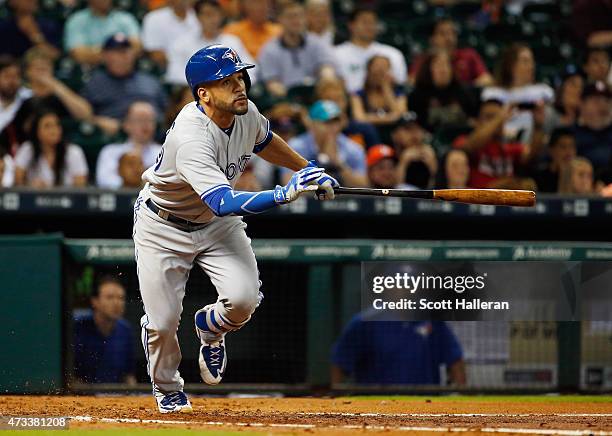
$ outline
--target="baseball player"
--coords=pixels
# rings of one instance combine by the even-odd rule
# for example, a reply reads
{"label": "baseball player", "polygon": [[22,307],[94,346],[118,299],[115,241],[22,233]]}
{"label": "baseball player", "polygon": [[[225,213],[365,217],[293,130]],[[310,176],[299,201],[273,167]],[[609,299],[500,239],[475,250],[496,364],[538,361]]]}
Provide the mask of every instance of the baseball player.
{"label": "baseball player", "polygon": [[[195,99],[180,111],[168,132],[156,163],[142,174],[145,185],[134,206],[134,239],[138,278],[145,314],[141,320],[143,346],[158,408],[161,413],[193,411],[190,401],[183,392],[184,383],[178,371],[181,355],[177,334],[188,275],[194,264],[202,268],[210,278],[218,293],[218,300],[195,313],[195,329],[200,342],[199,364],[202,380],[209,384],[219,384],[227,365],[225,334],[238,329],[248,322],[262,298],[257,264],[241,216],[255,214],[295,200],[305,191],[316,191],[317,199],[332,199],[338,182],[313,163],[307,161],[293,150],[278,136],[270,131],[270,123],[247,97],[250,81],[247,70],[255,65],[243,63],[233,49],[218,44],[199,49],[187,62],[185,73]],[[272,163],[296,171],[287,185],[260,192],[243,192],[232,189],[254,153]]]}

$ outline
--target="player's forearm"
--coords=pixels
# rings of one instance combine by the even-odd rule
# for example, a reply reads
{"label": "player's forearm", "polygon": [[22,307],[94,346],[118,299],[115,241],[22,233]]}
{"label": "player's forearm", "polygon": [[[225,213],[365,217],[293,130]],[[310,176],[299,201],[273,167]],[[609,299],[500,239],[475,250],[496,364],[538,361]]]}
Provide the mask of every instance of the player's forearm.
{"label": "player's forearm", "polygon": [[270,190],[256,192],[236,191],[227,186],[220,186],[219,188],[208,194],[203,197],[203,201],[213,212],[216,216],[239,215],[241,216],[261,213],[283,203],[282,196],[278,191],[280,187]]}
{"label": "player's forearm", "polygon": [[291,148],[284,140],[277,135],[273,133],[273,138],[267,146],[262,151],[258,153],[258,156],[271,163],[280,166],[296,171],[300,170],[308,165],[308,161]]}

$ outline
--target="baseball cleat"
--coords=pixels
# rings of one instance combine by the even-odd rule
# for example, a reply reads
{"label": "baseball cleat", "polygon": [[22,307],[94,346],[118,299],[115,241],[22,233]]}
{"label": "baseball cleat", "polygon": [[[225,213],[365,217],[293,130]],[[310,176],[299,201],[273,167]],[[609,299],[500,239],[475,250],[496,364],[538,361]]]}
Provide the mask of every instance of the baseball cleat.
{"label": "baseball cleat", "polygon": [[207,314],[210,318],[208,311],[214,308],[214,304],[210,304],[197,311],[195,315],[195,321],[196,333],[201,342],[198,363],[199,361],[200,374],[203,381],[207,384],[212,385],[216,385],[220,383],[225,372],[227,361],[227,356],[224,339],[225,333],[213,333],[208,330],[206,320]]}
{"label": "baseball cleat", "polygon": [[191,413],[193,410],[192,406],[186,394],[181,391],[177,391],[169,393],[163,393],[156,390],[155,396],[160,414],[161,413]]}
{"label": "baseball cleat", "polygon": [[227,361],[227,356],[224,343],[224,339],[209,344],[205,343],[200,347],[199,360],[200,374],[202,379],[206,384],[215,385],[220,383],[225,372]]}

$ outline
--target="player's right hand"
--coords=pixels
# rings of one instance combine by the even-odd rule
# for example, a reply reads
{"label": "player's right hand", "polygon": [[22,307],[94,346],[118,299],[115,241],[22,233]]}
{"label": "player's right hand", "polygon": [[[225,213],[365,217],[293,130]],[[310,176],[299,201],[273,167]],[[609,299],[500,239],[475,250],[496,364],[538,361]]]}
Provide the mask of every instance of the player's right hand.
{"label": "player's right hand", "polygon": [[295,172],[286,186],[281,186],[277,185],[274,191],[274,198],[276,203],[288,203],[297,199],[302,193],[310,191],[315,191],[318,189],[318,185],[316,181],[325,169],[314,166],[308,166],[296,172]]}

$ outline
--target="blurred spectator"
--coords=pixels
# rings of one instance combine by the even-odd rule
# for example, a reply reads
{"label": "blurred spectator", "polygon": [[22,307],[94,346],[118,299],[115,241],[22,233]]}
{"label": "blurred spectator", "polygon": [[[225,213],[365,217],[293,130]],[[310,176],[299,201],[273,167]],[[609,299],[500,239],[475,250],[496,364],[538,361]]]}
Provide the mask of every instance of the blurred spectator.
{"label": "blurred spectator", "polygon": [[446,365],[451,384],[464,385],[466,381],[465,369],[462,350],[457,338],[445,322],[418,321],[365,321],[360,313],[351,320],[334,346],[332,353],[332,367],[331,378],[332,384],[341,383],[345,377],[351,377],[357,384],[401,384],[440,385],[440,365]]}
{"label": "blurred spectator", "polygon": [[[317,160],[320,165],[326,168],[328,173],[339,179],[340,183],[347,186],[363,187],[368,186],[365,156],[363,148],[341,133],[341,110],[333,101],[319,100],[310,108],[308,132],[291,139],[288,145],[308,160]],[[283,183],[290,179],[292,172],[288,170],[283,170]]]}
{"label": "blurred spectator", "polygon": [[543,83],[535,83],[535,63],[532,50],[526,45],[518,43],[514,43],[503,50],[497,66],[496,77],[496,86],[485,88],[480,96],[482,101],[496,100],[502,103],[515,105],[516,110],[512,111],[511,117],[507,119],[504,129],[504,135],[511,141],[531,144],[532,154],[537,155],[545,145],[546,137],[550,132],[545,132],[546,113],[550,112],[554,99],[554,92],[551,87]]}
{"label": "blurred spectator", "polygon": [[366,67],[366,75],[364,88],[351,96],[351,106],[353,115],[357,121],[370,123],[376,125],[387,125],[396,122],[403,113],[407,111],[407,99],[403,86],[397,86],[391,74],[391,64],[387,57],[379,55],[374,55],[368,61]]}
{"label": "blurred spectator", "polygon": [[301,85],[311,85],[315,83],[318,77],[326,78],[335,76],[333,53],[332,49],[315,36],[306,32],[305,9],[299,2],[289,1],[283,5],[279,12],[278,20],[282,27],[282,34],[268,41],[261,49],[258,59],[261,78],[264,82],[269,93],[277,97],[285,97],[289,88]]}
{"label": "blurred spectator", "polygon": [[415,88],[409,97],[409,106],[417,115],[422,124],[427,130],[432,131],[442,126],[463,126],[468,124],[469,118],[476,116],[477,108],[477,102],[455,78],[448,53],[444,51],[437,51],[426,56],[416,78]]}
{"label": "blurred spectator", "polygon": [[582,93],[584,85],[584,78],[574,65],[569,65],[566,69],[562,77],[561,82],[557,89],[554,108],[547,112],[547,117],[546,124],[549,126],[544,130],[551,131],[555,128],[562,126],[572,126],[578,119]]}
{"label": "blurred spectator", "polygon": [[586,195],[591,195],[595,192],[593,191],[594,184],[593,167],[587,158],[579,157],[575,157],[562,167],[559,180],[559,188],[558,192],[561,194]]}
{"label": "blurred spectator", "polygon": [[612,5],[609,0],[573,0],[571,21],[576,39],[584,46],[594,47],[595,46],[612,46]]}
{"label": "blurred spectator", "polygon": [[11,156],[4,150],[0,149],[0,188],[5,188],[12,187],[14,183],[14,173],[15,169],[14,166],[14,162]]}
{"label": "blurred spectator", "polygon": [[123,129],[128,135],[126,143],[110,144],[103,147],[98,156],[96,171],[96,185],[102,188],[116,189],[122,186],[122,178],[120,174],[120,158],[128,153],[134,153],[141,161],[141,166],[148,168],[154,164],[162,146],[154,142],[154,136],[156,131],[157,115],[154,107],[149,102],[136,101],[130,105],[123,123]]}
{"label": "blurred spectator", "polygon": [[8,55],[0,55],[0,130],[4,129],[7,124],[11,122],[24,101],[32,96],[32,92],[22,86],[21,67],[21,63],[14,58]]}
{"label": "blurred spectator", "polygon": [[[460,83],[468,85],[483,86],[492,85],[493,79],[481,57],[472,47],[458,48],[458,41],[456,24],[451,18],[443,18],[434,23],[430,37],[430,50],[435,51],[446,51],[450,56],[454,76]],[[426,56],[422,55],[415,59],[410,68],[410,76],[416,79],[425,60]]]}
{"label": "blurred spectator", "polygon": [[74,374],[81,381],[87,383],[127,383],[133,386],[136,382],[134,374],[135,365],[134,346],[132,327],[123,317],[125,310],[125,288],[118,279],[110,276],[101,278],[91,297],[92,313],[74,318],[73,326],[74,354]]}
{"label": "blurred spectator", "polygon": [[468,187],[468,184],[470,175],[469,158],[466,152],[460,149],[452,149],[446,153],[441,162],[441,170],[438,174],[438,180],[436,184],[436,189],[463,189]]}
{"label": "blurred spectator", "polygon": [[95,115],[94,122],[108,134],[112,135],[118,132],[120,125],[120,120],[124,118],[130,105],[135,101],[147,101],[154,106],[158,114],[163,113],[166,103],[166,99],[164,91],[158,80],[149,74],[135,70],[136,53],[129,39],[124,34],[117,34],[108,38],[104,44],[102,56],[106,69],[95,71],[81,93],[93,106]]}
{"label": "blurred spectator", "polygon": [[234,35],[240,38],[243,44],[253,58],[258,59],[261,48],[271,39],[279,36],[282,32],[282,27],[278,24],[274,23],[269,20],[270,10],[270,0],[241,0],[241,5],[244,16],[242,20],[226,25],[223,31]]}
{"label": "blurred spectator", "polygon": [[316,98],[322,100],[330,100],[337,104],[341,111],[342,133],[365,148],[368,148],[380,142],[378,131],[372,124],[357,121],[349,116],[348,105],[348,97],[342,80],[335,78],[319,80],[315,88]]}
{"label": "blurred spectator", "polygon": [[371,56],[378,55],[387,57],[391,64],[391,71],[395,84],[402,85],[406,82],[407,72],[406,64],[403,54],[396,48],[376,41],[379,24],[377,14],[373,9],[365,8],[356,8],[349,17],[350,40],[335,47],[336,64],[349,92],[353,93],[358,91],[364,87],[366,72],[366,65]]}
{"label": "blurred spectator", "polygon": [[574,129],[578,155],[586,157],[590,161],[597,171],[600,171],[607,167],[611,166],[612,160],[612,92],[608,86],[603,82],[596,82],[586,86],[583,92],[579,119]]}
{"label": "blurred spectator", "polygon": [[560,128],[553,131],[548,147],[548,153],[550,156],[550,160],[543,163],[534,171],[533,176],[537,186],[538,191],[550,193],[558,192],[559,188],[559,180],[561,169],[567,165],[570,161],[576,157],[576,143],[573,131],[569,128]]}
{"label": "blurred spectator", "polygon": [[78,145],[69,144],[64,140],[62,127],[58,114],[48,111],[43,111],[34,116],[31,126],[31,140],[21,145],[15,157],[15,185],[22,186],[27,186],[40,189],[56,186],[70,186],[81,187],[87,184],[88,169],[84,153]]}
{"label": "blurred spectator", "polygon": [[432,146],[425,143],[425,132],[416,113],[412,112],[408,112],[403,115],[394,126],[391,132],[391,137],[393,146],[398,157],[398,180],[400,184],[409,185],[413,188],[426,189],[437,174],[438,167],[438,163],[435,152]]}
{"label": "blurred spectator", "polygon": [[307,30],[313,34],[319,37],[322,41],[330,46],[334,44],[335,35],[334,18],[329,0],[306,0],[305,4],[306,10]]}
{"label": "blurred spectator", "polygon": [[193,94],[191,90],[188,86],[184,86],[174,90],[170,96],[169,103],[166,108],[164,119],[164,131],[170,128],[176,117],[185,105],[194,101]]}
{"label": "blurred spectator", "polygon": [[531,149],[528,144],[512,142],[507,142],[504,138],[503,131],[504,125],[513,115],[513,107],[506,105],[502,105],[499,101],[491,100],[482,103],[476,125],[472,133],[468,135],[460,135],[454,142],[452,146],[465,150],[470,157],[470,166],[471,170],[469,186],[475,188],[516,188],[530,182],[516,177],[515,168],[528,160]]}
{"label": "blurred spectator", "polygon": [[138,189],[143,186],[142,175],[144,171],[144,167],[141,155],[137,152],[132,150],[126,152],[120,156],[118,164],[118,176],[120,177],[121,183],[120,187],[127,189]]}
{"label": "blurred spectator", "polygon": [[366,159],[368,168],[368,178],[372,188],[389,189],[396,188],[398,184],[397,159],[393,148],[384,144],[379,144],[372,147],[368,150]]}
{"label": "blurred spectator", "polygon": [[[214,44],[221,44],[233,48],[240,57],[243,62],[255,64],[254,60],[237,36],[221,32],[224,19],[223,10],[216,0],[198,0],[194,6],[198,22],[198,32],[186,34],[173,40],[168,57],[169,62],[165,78],[168,83],[186,85],[185,66],[192,54],[203,47]],[[252,84],[257,82],[257,73],[250,74]]]}
{"label": "blurred spectator", "polygon": [[610,74],[610,56],[608,51],[606,48],[597,47],[593,48],[590,48],[587,52],[583,66],[583,69],[586,75],[587,82],[593,82],[600,81],[607,82]]}
{"label": "blurred spectator", "polygon": [[121,33],[129,39],[134,50],[138,52],[141,46],[139,37],[140,31],[138,22],[129,12],[113,10],[112,0],[88,0],[88,7],[75,12],[66,20],[64,38],[64,47],[78,63],[90,65],[96,65],[103,61],[103,51],[102,47],[111,36]]}
{"label": "blurred spectator", "polygon": [[200,32],[200,27],[195,14],[192,8],[193,0],[168,0],[167,6],[157,9],[146,14],[143,19],[142,24],[142,42],[143,48],[148,54],[159,66],[164,67],[167,65],[168,59],[172,45],[175,41],[186,36],[194,35],[194,37]]}
{"label": "blurred spectator", "polygon": [[10,12],[8,16],[0,20],[0,53],[5,54],[9,54],[16,57],[21,57],[26,51],[35,46],[45,50],[52,58],[57,58],[60,54],[60,49],[62,29],[55,21],[37,15],[39,5],[37,0],[8,0],[7,5]]}
{"label": "blurred spectator", "polygon": [[88,102],[54,77],[53,72],[53,60],[46,50],[35,47],[27,51],[23,58],[25,77],[29,85],[32,96],[23,102],[17,111],[11,122],[7,124],[0,134],[0,146],[13,153],[21,143],[27,140],[30,123],[35,112],[49,110],[57,113],[60,118],[72,117],[79,120],[87,120],[91,118],[93,111]]}

